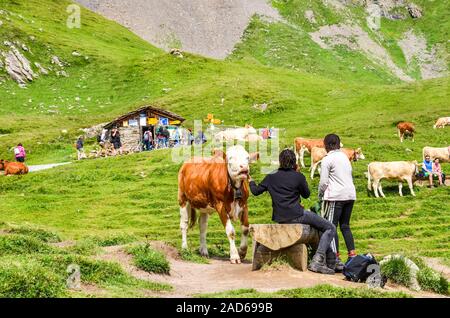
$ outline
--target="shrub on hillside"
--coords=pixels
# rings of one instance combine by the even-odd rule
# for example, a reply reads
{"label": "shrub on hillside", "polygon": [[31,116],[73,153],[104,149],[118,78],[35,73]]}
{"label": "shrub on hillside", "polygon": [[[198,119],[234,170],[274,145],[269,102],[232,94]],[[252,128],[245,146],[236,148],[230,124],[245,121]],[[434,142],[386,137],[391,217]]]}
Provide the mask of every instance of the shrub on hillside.
{"label": "shrub on hillside", "polygon": [[4,262],[0,263],[0,298],[53,298],[65,296],[65,286],[63,278],[33,261],[28,260],[25,262]]}
{"label": "shrub on hillside", "polygon": [[447,279],[430,268],[429,267],[425,267],[418,272],[417,279],[422,289],[442,294],[449,294],[449,285]]}
{"label": "shrub on hillside", "polygon": [[403,258],[396,258],[388,261],[381,266],[381,271],[386,277],[394,282],[404,286],[409,287],[411,282],[411,271],[405,262]]}
{"label": "shrub on hillside", "polygon": [[54,250],[49,246],[36,238],[20,235],[13,234],[15,235],[6,235],[0,236],[0,256],[16,254],[44,253],[50,253]]}
{"label": "shrub on hillside", "polygon": [[12,227],[7,230],[8,233],[17,234],[32,237],[47,243],[56,243],[61,242],[59,235],[53,232],[43,229],[25,226],[21,226],[19,227]]}
{"label": "shrub on hillside", "polygon": [[170,264],[163,253],[153,250],[148,244],[142,245],[143,244],[128,248],[128,252],[133,255],[134,263],[137,267],[147,272],[155,273],[160,274],[170,274]]}

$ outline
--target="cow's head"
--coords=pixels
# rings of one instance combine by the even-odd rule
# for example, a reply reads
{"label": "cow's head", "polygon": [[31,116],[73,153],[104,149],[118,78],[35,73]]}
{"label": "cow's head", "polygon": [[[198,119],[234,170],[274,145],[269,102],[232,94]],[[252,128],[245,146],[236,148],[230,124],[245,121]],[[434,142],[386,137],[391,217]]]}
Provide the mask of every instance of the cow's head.
{"label": "cow's head", "polygon": [[5,167],[7,163],[7,161],[6,161],[2,159],[1,161],[0,159],[0,171],[5,170]]}
{"label": "cow's head", "polygon": [[355,150],[355,161],[361,160],[365,160],[365,157],[363,153],[361,148],[359,148]]}
{"label": "cow's head", "polygon": [[250,167],[250,156],[243,146],[238,145],[232,147],[228,149],[226,154],[226,158],[228,173],[233,182],[240,184],[242,180],[247,180],[249,175]]}

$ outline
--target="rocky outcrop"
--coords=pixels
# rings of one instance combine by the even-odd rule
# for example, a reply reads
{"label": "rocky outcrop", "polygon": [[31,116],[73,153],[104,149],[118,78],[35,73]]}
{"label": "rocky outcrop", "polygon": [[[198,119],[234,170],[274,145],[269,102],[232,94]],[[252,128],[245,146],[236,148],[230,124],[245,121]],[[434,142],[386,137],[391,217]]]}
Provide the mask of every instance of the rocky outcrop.
{"label": "rocky outcrop", "polygon": [[386,263],[392,260],[403,260],[406,265],[410,270],[410,278],[409,287],[414,290],[418,291],[422,290],[417,280],[417,275],[419,271],[419,268],[414,262],[407,258],[401,255],[397,254],[392,254],[394,255],[389,255],[384,258],[380,263],[381,266]]}
{"label": "rocky outcrop", "polygon": [[404,81],[414,81],[411,77],[404,73],[393,61],[387,50],[370,38],[370,36],[361,28],[362,27],[342,24],[337,25],[329,25],[321,27],[317,32],[310,33],[311,39],[324,49],[331,49],[341,45],[345,46],[354,51],[359,51],[363,53],[375,63],[388,67],[391,72],[400,79]]}
{"label": "rocky outcrop", "polygon": [[223,59],[229,55],[240,40],[251,19],[255,14],[265,17],[270,20],[281,20],[281,17],[276,9],[271,6],[269,1],[265,0],[136,0],[132,1],[114,0],[75,0],[83,5],[125,26],[150,43],[168,51],[175,47],[187,52],[191,52],[208,57]]}
{"label": "rocky outcrop", "polygon": [[413,19],[418,19],[422,17],[422,11],[420,7],[413,3],[409,3],[407,7],[408,11]]}
{"label": "rocky outcrop", "polygon": [[415,34],[412,30],[410,30],[404,34],[402,39],[397,43],[402,50],[408,65],[418,65],[420,69],[422,79],[429,79],[443,77],[447,76],[448,74],[447,66],[444,58],[441,58],[439,54],[436,46],[429,47],[424,36]]}
{"label": "rocky outcrop", "polygon": [[1,54],[4,59],[5,70],[11,78],[19,84],[25,84],[34,80],[37,76],[32,69],[29,60],[23,55],[19,51],[15,46],[8,42],[7,44],[10,48],[9,52],[2,52]]}

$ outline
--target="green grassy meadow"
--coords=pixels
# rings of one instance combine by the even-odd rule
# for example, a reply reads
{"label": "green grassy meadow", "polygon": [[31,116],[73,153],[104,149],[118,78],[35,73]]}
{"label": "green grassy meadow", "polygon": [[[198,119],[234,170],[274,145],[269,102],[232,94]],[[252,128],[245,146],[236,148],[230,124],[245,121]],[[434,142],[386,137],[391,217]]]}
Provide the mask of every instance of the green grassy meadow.
{"label": "green grassy meadow", "polygon": [[[361,54],[344,52],[345,58],[337,64],[332,52],[320,53],[318,47],[307,41],[304,34],[281,24],[269,25],[255,17],[233,55],[225,61],[217,61],[186,53],[183,59],[176,58],[148,44],[124,28],[83,9],[81,29],[67,29],[65,25],[67,1],[47,0],[12,1],[0,0],[0,8],[9,12],[8,21],[0,14],[0,51],[7,51],[4,40],[24,42],[31,50],[23,55],[49,68],[51,56],[56,55],[64,62],[69,77],[57,77],[52,70],[49,76],[43,75],[24,89],[8,79],[4,69],[0,69],[0,158],[13,159],[12,148],[21,141],[29,151],[28,164],[58,163],[75,160],[74,142],[81,129],[109,121],[126,112],[148,104],[168,109],[187,118],[186,126],[192,127],[195,120],[201,120],[211,113],[228,125],[276,126],[285,130],[280,143],[281,147],[292,146],[296,136],[319,138],[333,132],[340,135],[346,147],[362,147],[366,160],[354,163],[354,177],[359,197],[351,220],[357,249],[361,253],[370,252],[379,257],[392,253],[439,258],[447,265],[450,260],[450,188],[414,188],[418,197],[412,197],[405,186],[403,199],[399,197],[397,182],[382,182],[387,199],[377,199],[367,193],[366,165],[373,161],[421,160],[423,146],[443,147],[450,144],[450,128],[432,130],[435,119],[449,114],[450,86],[449,77],[407,84],[400,83],[384,70],[377,68],[370,72],[348,72],[349,65],[363,66],[369,63]],[[54,285],[31,294],[11,288],[9,293],[25,297],[63,297],[68,295],[62,286],[63,270],[52,275],[51,269],[58,259],[82,258],[90,270],[109,270],[114,272],[85,282],[104,286],[107,296],[143,296],[142,290],[169,290],[169,286],[152,285],[129,277],[115,264],[96,264],[87,254],[95,255],[102,242],[110,240],[119,244],[149,240],[164,241],[180,249],[179,213],[177,201],[177,174],[181,164],[172,162],[170,151],[165,150],[119,157],[85,161],[20,177],[0,177],[0,228],[27,226],[38,227],[57,234],[61,241],[77,241],[79,250],[56,251],[45,242],[26,234],[3,233],[5,246],[12,246],[8,240],[33,239],[38,250],[17,249],[3,254],[0,241],[0,276],[11,277],[2,287],[15,281],[14,274],[23,277],[36,272]],[[218,217],[211,217],[208,235],[210,255],[222,257],[228,255],[228,242]],[[250,223],[271,223],[271,204],[269,195],[249,199]],[[413,121],[418,128],[415,143],[408,139],[401,145],[396,134],[395,123],[402,120]],[[274,1],[284,16],[301,27],[295,5],[302,1]],[[270,45],[286,44],[290,53],[275,62],[266,53]],[[442,42],[444,31],[433,24],[426,36],[434,43]],[[300,296],[316,295],[336,296],[340,291],[323,287]],[[318,176],[310,184],[313,196],[302,203],[307,207],[313,206],[317,197]],[[189,242],[193,251],[198,248],[199,232],[197,228],[189,233]],[[263,180],[262,162],[251,167],[253,179]],[[293,48],[304,42],[308,58],[304,59]],[[323,9],[323,20],[330,22],[342,19]],[[266,112],[255,109],[253,104],[268,103]],[[378,295],[348,292],[350,297],[374,296]],[[295,297],[295,293],[280,292],[278,296]],[[255,291],[245,291],[244,297],[254,297]],[[87,149],[94,147],[95,140],[88,140]],[[393,25],[385,32],[399,32]],[[449,175],[450,163],[442,166]],[[72,51],[80,52],[81,57],[73,56]],[[443,14],[441,10],[436,10],[437,18]],[[346,250],[341,239],[341,250]]]}

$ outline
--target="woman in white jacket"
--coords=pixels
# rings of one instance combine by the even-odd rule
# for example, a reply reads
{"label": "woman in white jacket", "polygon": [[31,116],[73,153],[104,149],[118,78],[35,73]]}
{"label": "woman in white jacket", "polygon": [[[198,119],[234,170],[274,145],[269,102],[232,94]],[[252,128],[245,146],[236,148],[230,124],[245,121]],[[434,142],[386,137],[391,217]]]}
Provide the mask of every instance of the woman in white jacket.
{"label": "woman in white jacket", "polygon": [[[339,136],[332,134],[325,137],[324,142],[328,154],[322,161],[322,166],[321,177],[319,187],[319,199],[323,201],[322,212],[322,216],[331,222],[337,227],[339,226],[344,238],[348,252],[349,258],[356,256],[354,240],[352,232],[350,228],[350,220],[354,204],[356,200],[356,190],[353,181],[351,164],[346,155],[340,149],[341,142]],[[338,238],[337,233],[330,246],[336,254],[337,260],[336,271],[342,271],[344,266],[340,259]]]}

